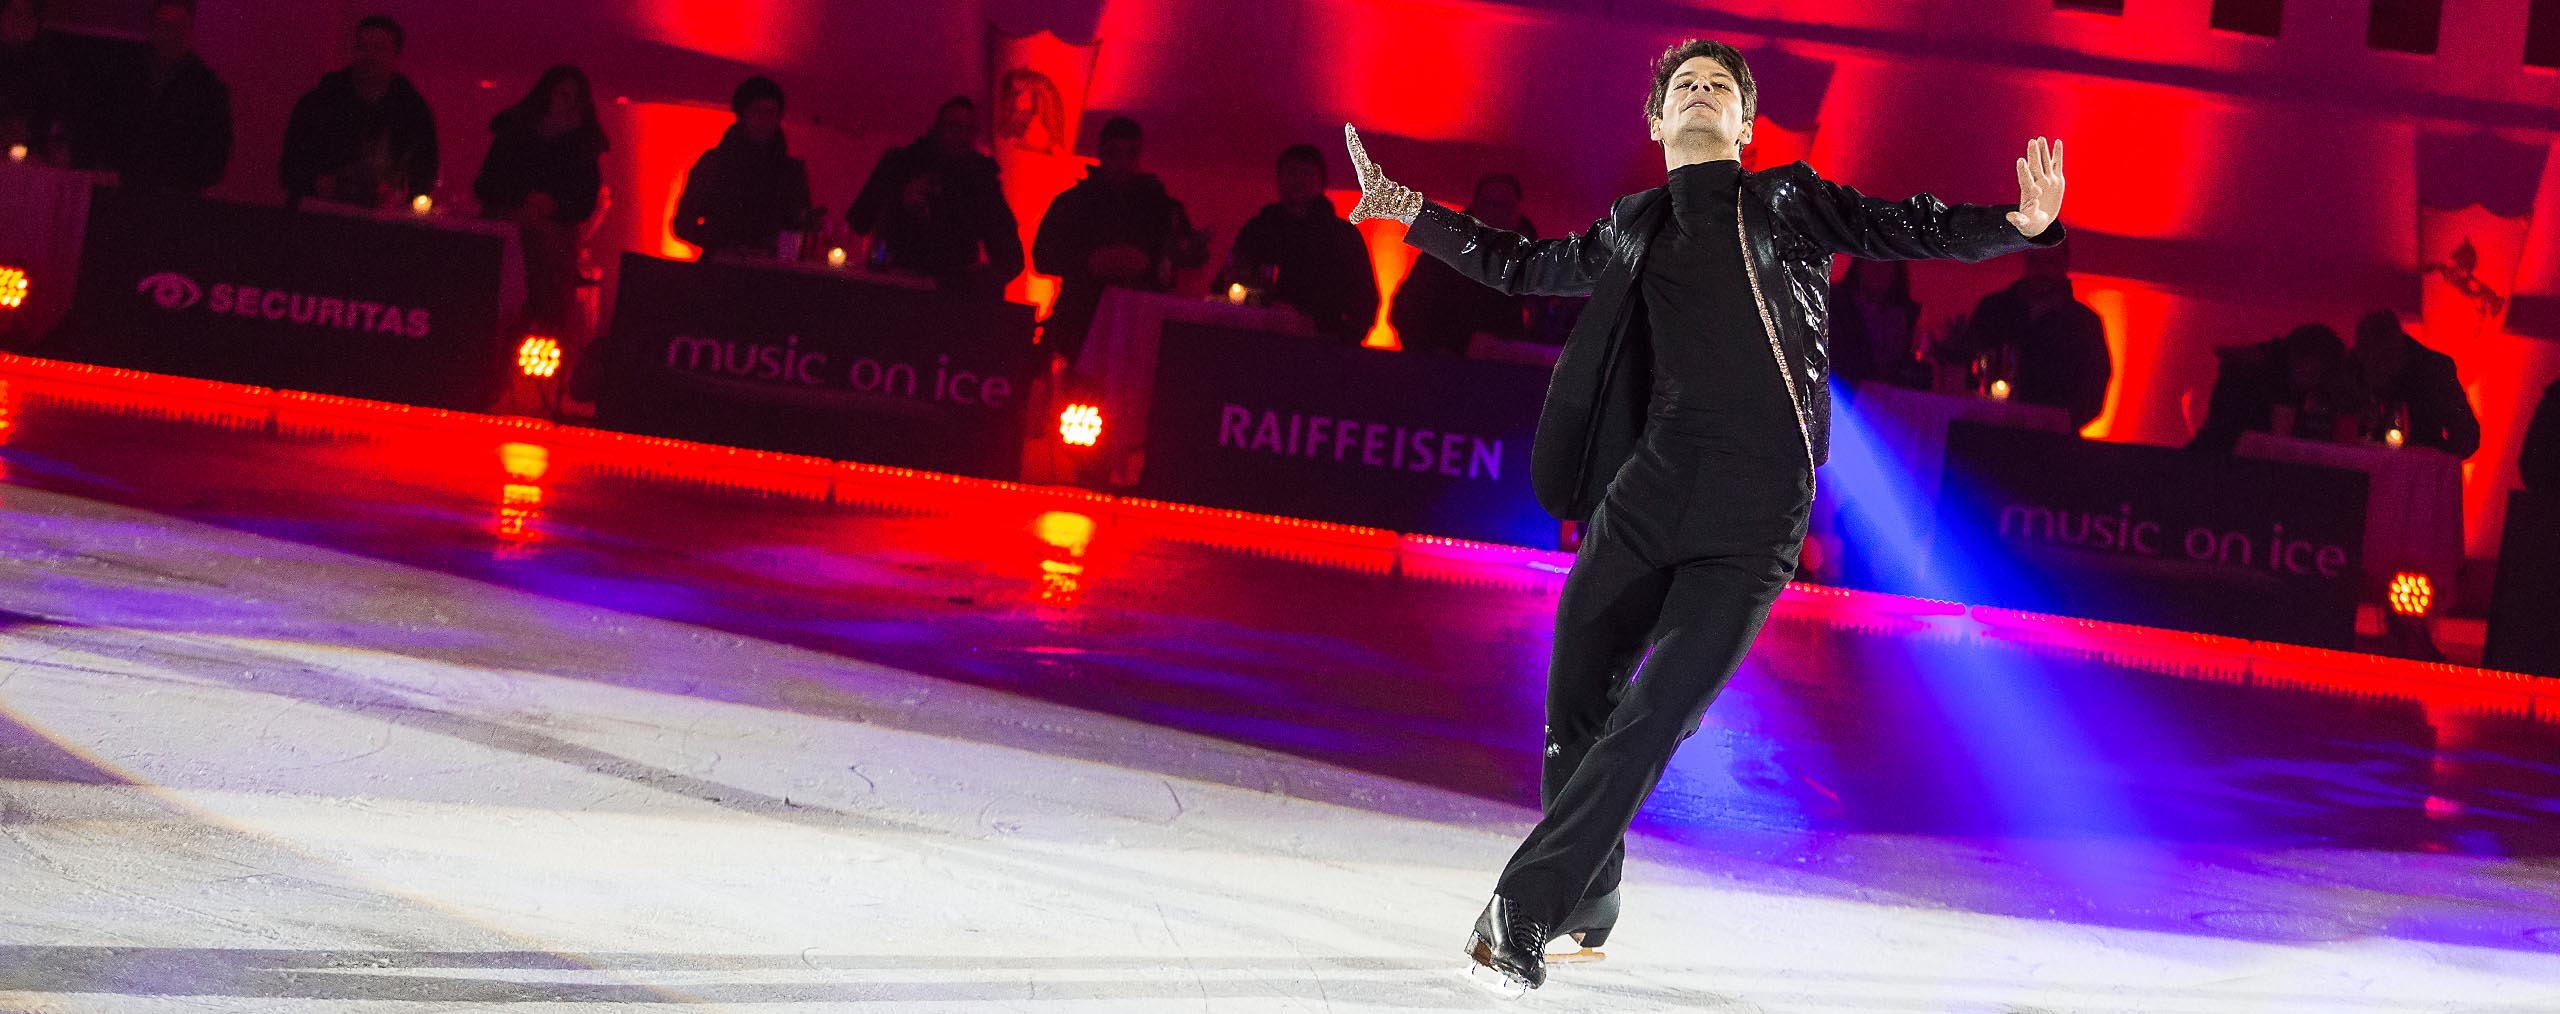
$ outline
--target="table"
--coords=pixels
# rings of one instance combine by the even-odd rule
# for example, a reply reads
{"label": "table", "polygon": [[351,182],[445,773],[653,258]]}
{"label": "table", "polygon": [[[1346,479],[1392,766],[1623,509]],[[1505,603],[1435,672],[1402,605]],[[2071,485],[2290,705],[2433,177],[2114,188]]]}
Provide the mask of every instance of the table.
{"label": "table", "polygon": [[0,335],[38,336],[52,329],[69,310],[90,202],[91,176],[30,163],[11,163],[0,158],[0,264],[28,271],[31,285],[27,304],[17,311],[15,321],[0,321]]}
{"label": "table", "polygon": [[1303,314],[1289,307],[1249,305],[1114,287],[1103,294],[1089,337],[1073,369],[1101,400],[1106,422],[1099,449],[1127,464],[1114,473],[1135,481],[1135,460],[1149,428],[1162,328],[1168,321],[1305,337],[1313,336],[1312,322]]}
{"label": "table", "polygon": [[40,348],[49,357],[254,385],[466,410],[484,409],[508,380],[513,344],[503,334],[505,293],[520,273],[507,271],[513,228],[495,223],[425,219],[411,215],[310,213],[174,194],[99,188],[89,202],[71,311]]}
{"label": "table", "polygon": [[499,308],[502,321],[512,323],[518,320],[525,298],[526,275],[523,259],[523,249],[516,226],[506,221],[464,216],[440,210],[426,215],[395,208],[367,208],[318,199],[305,199],[298,208],[301,212],[367,219],[403,227],[445,230],[449,232],[497,237],[503,242],[502,265],[499,287]]}
{"label": "table", "polygon": [[597,425],[626,432],[1006,480],[1019,476],[1033,355],[1032,307],[830,270],[767,262],[687,262],[625,253],[611,328],[598,347],[604,372],[597,400]]}
{"label": "table", "polygon": [[1444,537],[1541,548],[1551,548],[1558,528],[1536,502],[1530,476],[1530,450],[1549,373],[1547,368],[1353,347],[1341,342],[1172,321],[1163,326],[1151,423],[1143,435],[1147,463],[1136,485],[1138,497]]}
{"label": "table", "polygon": [[2450,603],[2464,556],[2464,528],[2461,461],[2447,453],[2429,448],[2321,442],[2250,431],[2242,436],[2235,453],[2240,457],[2314,465],[2361,472],[2371,479],[2363,551],[2368,571],[2377,585],[2400,570],[2416,570],[2430,577],[2438,603]]}

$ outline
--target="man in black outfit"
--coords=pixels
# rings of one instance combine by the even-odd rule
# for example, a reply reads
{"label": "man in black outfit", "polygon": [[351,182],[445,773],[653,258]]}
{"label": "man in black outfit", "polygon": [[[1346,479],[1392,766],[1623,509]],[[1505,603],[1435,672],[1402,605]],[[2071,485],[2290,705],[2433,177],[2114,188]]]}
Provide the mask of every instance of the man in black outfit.
{"label": "man in black outfit", "polygon": [[2026,254],[2020,280],[1979,300],[1968,324],[1978,352],[2004,348],[2014,364],[2010,376],[2014,401],[2064,409],[2075,431],[2101,415],[2113,367],[2100,317],[2075,297],[2066,246],[2033,249]]}
{"label": "man in black outfit", "polygon": [[1194,229],[1181,202],[1171,197],[1160,177],[1142,170],[1143,132],[1135,120],[1116,116],[1102,127],[1096,164],[1086,178],[1054,199],[1037,230],[1032,252],[1036,270],[1061,277],[1061,289],[1042,333],[1048,350],[1072,364],[1080,352],[1105,290],[1114,287],[1164,292],[1172,287],[1174,270],[1201,267],[1207,256],[1205,238]]}
{"label": "man in black outfit", "polygon": [[2420,344],[2402,328],[2397,315],[2389,310],[2374,310],[2358,320],[2352,356],[2374,419],[2368,429],[2376,433],[2401,425],[2408,445],[2435,448],[2466,460],[2478,451],[2481,440],[2481,430],[2451,357]]}
{"label": "man in black outfit", "polygon": [[782,232],[803,228],[814,218],[805,162],[791,155],[782,123],[787,99],[779,83],[760,75],[748,78],[733,90],[731,106],[736,118],[717,145],[700,156],[687,175],[671,228],[678,239],[701,248],[703,260],[718,257],[776,258]]}
{"label": "man in black outfit", "polygon": [[[1436,259],[1420,259],[1399,287],[1388,318],[1405,350],[1457,357],[1467,356],[1473,337],[1479,333],[1513,341],[1527,340],[1527,300],[1485,288]],[[1521,213],[1521,185],[1514,176],[1499,173],[1480,178],[1465,214],[1484,224],[1535,239],[1537,230]]]}
{"label": "man in black outfit", "polygon": [[440,162],[434,117],[425,99],[397,68],[405,47],[405,31],[392,18],[376,15],[360,20],[355,37],[355,58],[347,68],[331,73],[296,103],[287,127],[279,176],[291,205],[312,197],[369,207],[408,202],[412,197],[432,194],[439,180]]}
{"label": "man in black outfit", "polygon": [[1262,209],[1238,231],[1220,285],[1240,283],[1250,288],[1269,290],[1271,301],[1295,307],[1310,316],[1318,335],[1355,345],[1361,343],[1375,322],[1380,299],[1366,246],[1356,227],[1342,219],[1326,197],[1327,171],[1321,153],[1312,145],[1299,144],[1282,151],[1276,165],[1276,181],[1280,199]]}
{"label": "man in black outfit", "polygon": [[874,266],[930,277],[945,289],[994,298],[1024,268],[1024,253],[1016,219],[1003,194],[997,162],[974,146],[980,127],[975,103],[963,95],[944,102],[930,131],[913,143],[884,154],[846,214],[851,229],[872,238]]}
{"label": "man in black outfit", "polygon": [[2231,455],[2246,432],[2269,432],[2284,436],[2323,440],[2336,440],[2339,416],[2355,412],[2354,379],[2348,367],[2345,343],[2331,327],[2317,323],[2298,326],[2283,336],[2254,344],[2216,349],[2219,361],[2205,419],[2186,445],[2186,450]]}
{"label": "man in black outfit", "polygon": [[99,162],[116,172],[123,187],[198,194],[218,184],[226,173],[233,146],[233,119],[228,88],[193,49],[197,0],[155,0],[151,9],[150,47],[145,59],[122,75],[106,118],[107,131]]}
{"label": "man in black outfit", "polygon": [[1757,94],[1741,53],[1723,44],[1696,39],[1671,48],[1656,65],[1645,113],[1669,169],[1667,186],[1623,198],[1584,234],[1537,242],[1480,224],[1386,180],[1349,133],[1364,192],[1353,218],[1391,217],[1410,222],[1407,242],[1505,293],[1594,294],[1556,368],[1532,452],[1533,485],[1543,505],[1560,518],[1585,521],[1585,535],[1560,599],[1549,681],[1541,821],[1511,859],[1466,946],[1475,967],[1532,988],[1543,983],[1548,939],[1573,935],[1586,949],[1602,943],[1615,922],[1625,832],[1678,744],[1696,730],[1708,705],[1733,674],[1795,567],[1813,496],[1814,470],[1826,455],[1829,406],[1823,335],[1831,257],[1980,259],[2061,241],[2062,146],[2035,139],[2018,163],[2019,205],[1951,207],[1925,194],[1899,202],[1866,198],[1799,163],[1756,173],[1740,168]]}

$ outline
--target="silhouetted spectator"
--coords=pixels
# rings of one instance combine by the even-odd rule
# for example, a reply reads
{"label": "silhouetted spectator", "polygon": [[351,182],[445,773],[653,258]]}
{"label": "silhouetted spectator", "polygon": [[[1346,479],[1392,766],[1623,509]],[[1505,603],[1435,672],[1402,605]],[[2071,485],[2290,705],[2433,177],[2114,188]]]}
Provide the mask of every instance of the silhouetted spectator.
{"label": "silhouetted spectator", "polygon": [[2545,388],[2528,426],[2519,456],[2519,473],[2526,488],[2545,494],[2560,493],[2560,382],[2555,382]]}
{"label": "silhouetted spectator", "polygon": [[115,173],[126,188],[199,193],[221,182],[232,154],[234,135],[229,89],[193,49],[197,0],[154,0],[151,6],[150,46],[143,58],[117,76],[107,90],[95,153],[81,157]]}
{"label": "silhouetted spectator", "polygon": [[1834,380],[1853,386],[1873,380],[1897,385],[1926,387],[1925,370],[1916,384],[1912,374],[1921,368],[1913,356],[1916,325],[1921,307],[1911,295],[1908,262],[1851,259],[1845,276],[1831,287],[1828,347]]}
{"label": "silhouetted spectator", "polygon": [[975,146],[981,128],[975,103],[958,96],[940,106],[933,127],[915,142],[884,154],[845,216],[852,230],[871,239],[870,262],[876,267],[931,277],[945,288],[992,296],[1024,269],[1024,255],[1017,221],[1002,192],[997,163]]}
{"label": "silhouetted spectator", "polygon": [[2344,342],[2331,327],[2307,323],[2279,338],[2255,344],[2217,349],[2220,361],[2204,424],[2186,446],[2190,450],[2230,454],[2245,431],[2272,432],[2313,439],[2335,439],[2339,420],[2351,414],[2350,398],[2340,396],[2341,380],[2352,383]]}
{"label": "silhouetted spectator", "polygon": [[26,146],[32,160],[63,165],[68,159],[67,127],[71,94],[66,68],[42,34],[43,0],[0,0],[0,152],[15,146]]}
{"label": "silhouetted spectator", "polygon": [[2002,351],[2008,359],[2012,401],[2064,408],[2075,429],[2085,426],[2103,411],[2106,392],[2112,376],[2112,363],[2100,317],[2075,297],[2069,272],[2067,244],[2029,248],[2023,255],[2023,276],[2009,287],[1981,299],[1969,320],[1970,342],[1977,351]]}
{"label": "silhouetted spectator", "polygon": [[496,115],[491,122],[492,143],[473,185],[484,216],[514,222],[523,246],[527,281],[525,315],[530,326],[551,328],[554,336],[566,321],[578,281],[580,226],[596,213],[602,182],[600,157],[611,146],[599,124],[587,75],[572,65],[550,67],[519,102]]}
{"label": "silhouetted spectator", "polygon": [[440,162],[434,117],[425,99],[397,68],[405,47],[405,31],[391,18],[375,15],[360,20],[355,36],[355,57],[347,68],[328,74],[295,105],[285,136],[280,176],[290,204],[312,196],[369,208],[433,193],[439,180]]}
{"label": "silhouetted spectator", "polygon": [[1160,178],[1142,170],[1143,132],[1134,120],[1116,116],[1102,127],[1097,164],[1084,179],[1055,199],[1038,227],[1032,252],[1036,271],[1061,277],[1061,289],[1042,333],[1050,350],[1073,364],[1085,340],[1104,291],[1112,286],[1164,292],[1172,287],[1174,270],[1201,267],[1207,256],[1205,237],[1195,231],[1182,204],[1171,197]]}
{"label": "silhouetted spectator", "polygon": [[1271,301],[1296,307],[1311,317],[1318,334],[1358,344],[1375,323],[1380,300],[1367,248],[1357,228],[1340,216],[1325,194],[1328,173],[1321,153],[1314,145],[1299,144],[1282,151],[1276,169],[1279,200],[1263,208],[1239,230],[1220,281],[1268,291]]}
{"label": "silhouetted spectator", "polygon": [[673,229],[678,239],[702,248],[705,259],[719,254],[774,259],[781,233],[810,225],[811,201],[805,164],[790,154],[781,123],[785,108],[784,92],[774,81],[758,75],[739,84],[730,103],[737,118],[717,146],[704,153],[692,167],[678,202]]}
{"label": "silhouetted spectator", "polygon": [[[1436,257],[1421,257],[1399,287],[1388,317],[1406,350],[1465,357],[1475,335],[1484,334],[1511,342],[1528,339],[1527,309],[1524,299],[1506,295],[1463,276]],[[1480,179],[1464,213],[1488,225],[1535,239],[1537,230],[1520,212],[1523,195],[1519,180],[1508,174],[1491,174]]]}
{"label": "silhouetted spectator", "polygon": [[2376,434],[2396,424],[2402,426],[2407,445],[2436,448],[2466,459],[2477,451],[2481,440],[2480,426],[2460,382],[2453,358],[2422,346],[2403,329],[2395,313],[2378,309],[2358,320],[2353,358],[2370,406],[2367,430]]}

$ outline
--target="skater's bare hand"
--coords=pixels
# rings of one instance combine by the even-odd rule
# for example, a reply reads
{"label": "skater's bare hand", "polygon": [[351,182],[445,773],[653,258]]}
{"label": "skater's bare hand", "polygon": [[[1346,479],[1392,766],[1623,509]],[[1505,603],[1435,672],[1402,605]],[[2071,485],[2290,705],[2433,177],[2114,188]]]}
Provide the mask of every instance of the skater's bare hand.
{"label": "skater's bare hand", "polygon": [[2038,137],[2029,143],[2027,156],[2019,159],[2016,166],[2021,193],[2018,211],[2007,214],[2007,220],[2023,235],[2030,238],[2038,236],[2057,219],[2064,194],[2063,143],[2053,139],[2048,150],[2046,138]]}
{"label": "skater's bare hand", "polygon": [[1347,146],[1361,185],[1362,197],[1350,213],[1349,220],[1355,224],[1371,218],[1388,218],[1410,225],[1421,210],[1424,198],[1419,193],[1391,182],[1369,157],[1355,127],[1347,123],[1345,127]]}

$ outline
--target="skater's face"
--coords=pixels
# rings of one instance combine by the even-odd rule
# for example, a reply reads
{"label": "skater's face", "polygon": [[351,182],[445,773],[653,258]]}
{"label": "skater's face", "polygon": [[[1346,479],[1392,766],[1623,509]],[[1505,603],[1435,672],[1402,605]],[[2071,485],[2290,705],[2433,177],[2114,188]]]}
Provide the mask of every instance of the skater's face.
{"label": "skater's face", "polygon": [[1650,138],[1657,143],[1700,142],[1719,148],[1750,143],[1750,125],[1743,115],[1743,104],[1737,79],[1721,62],[1704,56],[1688,59],[1675,73],[1651,122]]}

